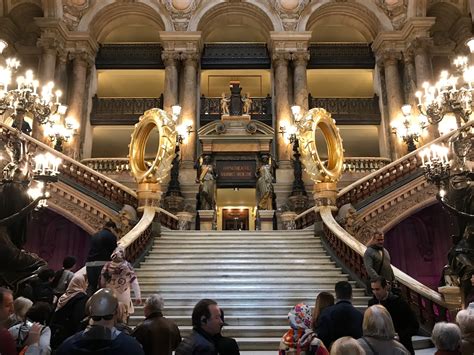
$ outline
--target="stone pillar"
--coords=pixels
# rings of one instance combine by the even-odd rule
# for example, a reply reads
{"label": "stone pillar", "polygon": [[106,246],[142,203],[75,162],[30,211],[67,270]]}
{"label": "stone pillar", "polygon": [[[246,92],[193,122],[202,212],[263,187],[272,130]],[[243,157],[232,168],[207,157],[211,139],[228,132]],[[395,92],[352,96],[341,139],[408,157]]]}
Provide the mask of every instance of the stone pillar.
{"label": "stone pillar", "polygon": [[[196,130],[198,126],[197,119],[196,105],[197,101],[197,69],[200,55],[194,52],[192,53],[182,53],[183,65],[184,88],[181,106],[182,106],[182,112],[180,118],[180,123],[188,121],[192,122],[193,130]],[[188,138],[187,143],[181,149],[182,159],[189,164],[193,164],[195,157],[196,134],[191,134]]]}
{"label": "stone pillar", "polygon": [[294,72],[293,76],[294,96],[294,104],[301,106],[303,111],[308,111],[308,99],[307,76],[306,70],[309,57],[309,52],[300,52],[292,55],[293,64]]}
{"label": "stone pillar", "polygon": [[67,101],[67,83],[68,79],[67,70],[68,55],[67,52],[60,52],[57,57],[57,64],[54,78],[56,86],[62,91],[63,95],[61,99],[63,103]]}
{"label": "stone pillar", "polygon": [[[392,122],[400,118],[401,112],[401,108],[404,103],[399,70],[398,66],[398,62],[401,58],[400,52],[388,51],[383,54],[383,62],[385,77],[385,81],[388,105],[389,121],[389,125],[390,127]],[[396,159],[406,154],[406,148],[398,140],[395,134],[391,134],[392,158]]]}
{"label": "stone pillar", "polygon": [[[290,53],[273,53],[274,79],[274,83],[276,102],[276,120],[275,131],[278,132],[283,122],[289,123],[293,122],[293,120],[289,104],[288,95],[288,65],[290,57]],[[288,145],[280,134],[277,134],[277,155],[279,161],[290,161],[290,150],[288,149]]]}
{"label": "stone pillar", "polygon": [[178,104],[178,71],[177,64],[178,55],[176,52],[168,51],[164,51],[162,54],[162,59],[165,65],[165,77],[164,94],[164,98],[163,109],[169,113],[171,113],[171,106]]}
{"label": "stone pillar", "polygon": [[[432,68],[429,52],[429,48],[430,44],[429,40],[416,39],[412,43],[411,47],[414,53],[414,61],[416,72],[416,78],[417,88],[422,91],[422,86],[424,82],[432,82],[433,79]],[[439,137],[439,133],[437,125],[429,125],[427,129],[428,133],[424,138],[424,143],[431,141]]]}
{"label": "stone pillar", "polygon": [[215,215],[215,211],[213,210],[198,210],[198,212],[200,220],[200,230],[206,231],[213,230],[214,230]]}
{"label": "stone pillar", "polygon": [[[38,40],[38,44],[42,49],[42,53],[40,58],[39,73],[38,77],[40,84],[39,92],[41,92],[41,87],[45,85],[49,82],[54,80],[56,64],[57,44],[52,40],[48,39]],[[37,120],[33,120],[32,135],[35,138],[39,140],[43,140],[43,130],[41,126]]]}
{"label": "stone pillar", "polygon": [[89,55],[83,52],[73,53],[71,56],[73,62],[72,79],[70,90],[70,96],[68,102],[68,106],[67,117],[70,117],[76,120],[79,124],[79,135],[74,137],[71,145],[73,148],[73,158],[79,161],[81,154],[81,143],[84,138],[86,122],[86,119],[84,110],[86,87],[86,83]]}

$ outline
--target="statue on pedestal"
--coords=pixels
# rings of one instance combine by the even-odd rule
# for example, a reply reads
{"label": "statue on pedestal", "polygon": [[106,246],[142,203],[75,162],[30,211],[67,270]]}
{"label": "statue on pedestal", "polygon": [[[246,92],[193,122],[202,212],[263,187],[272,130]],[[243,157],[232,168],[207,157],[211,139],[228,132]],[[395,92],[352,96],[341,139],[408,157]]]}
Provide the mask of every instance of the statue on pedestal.
{"label": "statue on pedestal", "polygon": [[253,100],[250,98],[250,94],[248,93],[247,93],[243,96],[242,100],[243,104],[243,110],[242,108],[243,114],[249,115],[250,113]]}
{"label": "statue on pedestal", "polygon": [[273,174],[271,162],[269,155],[265,154],[261,157],[262,163],[258,171],[257,176],[256,190],[257,196],[257,205],[259,210],[273,210]]}
{"label": "statue on pedestal", "polygon": [[198,204],[200,210],[215,210],[216,180],[216,174],[215,169],[211,161],[211,157],[207,154],[203,159],[201,163],[200,168],[199,177],[196,182],[200,183],[199,190],[199,206]]}
{"label": "statue on pedestal", "polygon": [[220,101],[221,114],[224,115],[229,115],[229,105],[230,99],[227,98],[225,94],[226,93],[222,93],[222,95]]}

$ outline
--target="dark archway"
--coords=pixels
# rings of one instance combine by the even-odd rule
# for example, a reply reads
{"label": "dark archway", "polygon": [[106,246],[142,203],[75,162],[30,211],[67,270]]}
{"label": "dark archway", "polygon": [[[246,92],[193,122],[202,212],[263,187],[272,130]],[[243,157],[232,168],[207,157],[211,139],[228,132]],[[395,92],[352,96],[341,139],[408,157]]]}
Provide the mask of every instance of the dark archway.
{"label": "dark archway", "polygon": [[386,247],[389,251],[392,259],[392,264],[420,282],[433,289],[437,290],[438,285],[442,272],[443,266],[448,263],[447,254],[452,245],[450,236],[456,233],[456,229],[455,220],[437,203],[426,208],[407,218],[386,233],[385,241]]}
{"label": "dark archway", "polygon": [[28,233],[27,242],[24,247],[27,251],[35,253],[48,262],[49,267],[55,270],[62,268],[63,257],[70,255],[77,257],[76,270],[84,266],[86,257],[89,250],[90,235],[82,229],[64,217],[48,209],[43,209],[35,215],[28,225]]}

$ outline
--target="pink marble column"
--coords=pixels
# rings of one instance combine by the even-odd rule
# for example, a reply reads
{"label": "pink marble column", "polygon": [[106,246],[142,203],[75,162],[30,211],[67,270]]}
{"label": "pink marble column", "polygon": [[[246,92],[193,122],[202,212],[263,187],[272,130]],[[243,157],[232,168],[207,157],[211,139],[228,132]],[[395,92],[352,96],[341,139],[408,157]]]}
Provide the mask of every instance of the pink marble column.
{"label": "pink marble column", "polygon": [[294,97],[294,104],[301,106],[302,110],[304,111],[308,110],[308,99],[307,76],[307,63],[309,59],[309,52],[303,52],[301,53],[294,53],[292,56],[294,72],[293,75]]}
{"label": "pink marble column", "polygon": [[70,88],[70,96],[68,102],[68,106],[67,117],[71,117],[78,122],[80,126],[78,135],[74,137],[72,142],[70,143],[73,148],[73,154],[75,159],[79,159],[81,155],[81,143],[84,139],[86,120],[84,109],[86,89],[86,83],[89,55],[83,52],[71,54],[71,56],[73,63],[72,78]]}
{"label": "pink marble column", "polygon": [[164,98],[163,109],[169,113],[171,113],[171,106],[178,104],[178,61],[178,53],[166,51],[162,53],[162,59],[165,65],[165,77],[164,94]]}
{"label": "pink marble column", "polygon": [[[282,125],[282,122],[292,122],[293,120],[289,104],[288,95],[288,65],[290,57],[290,53],[273,53],[274,83],[276,103],[276,123],[275,130],[278,131]],[[277,156],[279,161],[290,161],[290,151],[281,134],[277,134]]]}
{"label": "pink marble column", "polygon": [[[42,43],[40,40],[40,45],[42,48],[42,54],[40,59],[39,72],[38,78],[39,76],[40,85],[46,85],[49,81],[54,81],[56,62],[57,49],[54,43],[43,41]],[[43,131],[42,127],[37,120],[33,120],[32,135],[35,138],[39,140],[44,140]]]}
{"label": "pink marble column", "polygon": [[[383,62],[385,77],[385,84],[387,96],[389,118],[389,125],[391,128],[391,123],[395,121],[401,117],[401,107],[403,106],[404,102],[401,79],[398,66],[398,62],[401,58],[400,52],[390,51],[383,53]],[[391,134],[391,143],[392,157],[396,159],[406,154],[407,150],[403,143],[399,141],[395,134]]]}
{"label": "pink marble column", "polygon": [[[199,53],[182,53],[183,67],[183,87],[184,87],[181,105],[182,109],[180,117],[180,123],[188,121],[192,122],[193,130],[196,131],[197,125],[197,108],[196,104],[198,99],[197,94],[197,70],[200,57]],[[187,140],[187,142],[181,149],[182,158],[185,162],[185,164],[192,164],[195,160],[196,133],[191,133]]]}

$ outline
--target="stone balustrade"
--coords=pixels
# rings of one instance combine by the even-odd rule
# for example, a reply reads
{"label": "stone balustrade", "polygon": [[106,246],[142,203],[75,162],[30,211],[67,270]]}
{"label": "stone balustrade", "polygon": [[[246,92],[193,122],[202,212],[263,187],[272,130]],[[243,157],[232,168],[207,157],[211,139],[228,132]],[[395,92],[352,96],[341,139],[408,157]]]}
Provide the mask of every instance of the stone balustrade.
{"label": "stone balustrade", "polygon": [[[121,208],[125,203],[135,207],[138,205],[136,192],[100,173],[57,151],[31,137],[21,133],[19,138],[25,140],[28,144],[30,152],[47,152],[62,159],[59,169],[59,180],[77,189],[81,189],[83,193],[91,195],[105,204],[109,201]],[[0,122],[0,140],[6,142],[11,139],[17,139],[18,132],[14,129]]]}

